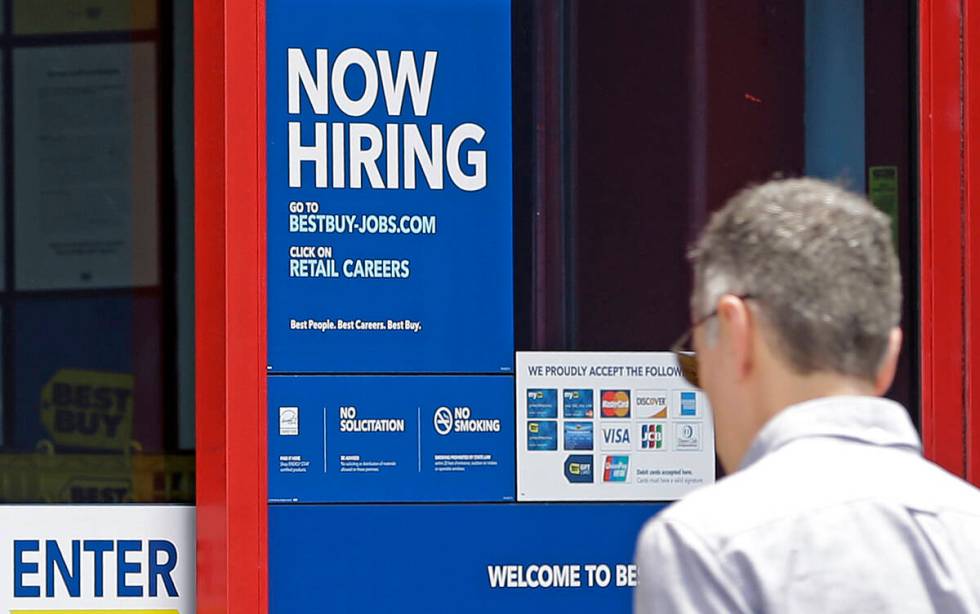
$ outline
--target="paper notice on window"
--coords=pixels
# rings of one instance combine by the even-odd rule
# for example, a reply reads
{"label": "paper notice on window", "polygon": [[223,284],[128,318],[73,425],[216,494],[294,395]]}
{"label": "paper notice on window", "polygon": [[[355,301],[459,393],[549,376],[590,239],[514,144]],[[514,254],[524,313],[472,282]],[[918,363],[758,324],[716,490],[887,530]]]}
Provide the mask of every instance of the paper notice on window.
{"label": "paper notice on window", "polygon": [[33,290],[147,286],[158,284],[158,218],[157,115],[155,50],[152,43],[19,49],[14,52],[14,123],[15,269],[17,289]]}
{"label": "paper notice on window", "polygon": [[158,9],[156,0],[45,0],[41,3],[37,0],[13,0],[13,7],[12,11],[15,34],[49,34],[140,30],[151,29],[157,26]]}
{"label": "paper notice on window", "polygon": [[575,352],[517,352],[517,477],[519,501],[669,501],[715,481],[714,433],[710,407],[703,392],[691,387],[681,376],[673,355],[667,352],[631,353]]}

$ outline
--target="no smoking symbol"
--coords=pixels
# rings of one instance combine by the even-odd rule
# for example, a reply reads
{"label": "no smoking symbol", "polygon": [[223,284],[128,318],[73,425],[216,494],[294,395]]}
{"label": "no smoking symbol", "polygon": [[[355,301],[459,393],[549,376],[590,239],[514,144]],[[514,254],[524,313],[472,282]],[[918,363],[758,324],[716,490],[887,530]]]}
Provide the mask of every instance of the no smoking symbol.
{"label": "no smoking symbol", "polygon": [[452,429],[452,411],[447,407],[442,406],[435,411],[433,418],[433,424],[436,431],[441,435],[446,435],[450,433]]}

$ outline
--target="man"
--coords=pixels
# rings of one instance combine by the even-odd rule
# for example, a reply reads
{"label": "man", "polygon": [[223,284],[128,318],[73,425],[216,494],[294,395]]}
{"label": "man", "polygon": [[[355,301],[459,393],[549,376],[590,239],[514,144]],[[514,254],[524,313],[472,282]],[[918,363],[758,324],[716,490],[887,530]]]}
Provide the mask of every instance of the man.
{"label": "man", "polygon": [[980,612],[980,491],[921,458],[919,439],[904,407],[879,397],[891,386],[900,346],[900,272],[891,241],[889,219],[856,195],[817,179],[776,180],[741,192],[713,217],[691,253],[695,283],[692,299],[694,355],[681,355],[682,367],[708,394],[714,413],[717,453],[729,476],[675,504],[645,525],[637,544],[638,585],[635,594],[636,613],[737,612]]}

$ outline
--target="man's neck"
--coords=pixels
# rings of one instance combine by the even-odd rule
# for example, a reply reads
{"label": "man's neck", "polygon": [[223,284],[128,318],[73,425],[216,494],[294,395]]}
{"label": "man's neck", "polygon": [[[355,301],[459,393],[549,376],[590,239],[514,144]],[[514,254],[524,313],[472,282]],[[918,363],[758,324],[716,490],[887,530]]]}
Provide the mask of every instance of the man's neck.
{"label": "man's neck", "polygon": [[760,428],[774,416],[786,408],[806,401],[830,396],[851,395],[865,396],[874,395],[874,387],[872,383],[860,379],[833,373],[821,372],[803,375],[789,372],[776,377],[767,378],[767,382],[760,382],[756,413]]}
{"label": "man's neck", "polygon": [[777,374],[769,374],[759,379],[754,387],[754,401],[747,403],[751,408],[745,417],[751,421],[738,438],[733,441],[734,447],[730,448],[731,467],[727,458],[722,458],[727,471],[733,471],[737,469],[755,438],[767,422],[780,412],[793,405],[824,397],[846,395],[869,396],[875,394],[874,385],[866,381],[838,374],[825,372],[802,375],[789,371]]}

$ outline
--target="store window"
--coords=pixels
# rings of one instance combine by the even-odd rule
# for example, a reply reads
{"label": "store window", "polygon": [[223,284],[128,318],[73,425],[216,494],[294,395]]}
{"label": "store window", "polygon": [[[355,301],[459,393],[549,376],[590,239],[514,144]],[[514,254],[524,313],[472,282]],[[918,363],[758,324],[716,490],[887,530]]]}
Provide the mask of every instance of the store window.
{"label": "store window", "polygon": [[0,112],[0,212],[0,299],[2,382],[0,418],[0,502],[68,503],[187,502],[194,501],[194,395],[192,2],[188,1],[110,0],[6,0],[0,8],[0,89],[3,103]]}
{"label": "store window", "polygon": [[868,197],[891,216],[904,279],[904,344],[898,377],[889,395],[905,404],[918,421],[916,215],[913,22],[916,3],[885,0],[626,1],[611,3],[547,0],[514,3],[515,77],[516,317],[518,350],[663,351],[689,324],[690,273],[684,254],[712,212],[741,187],[777,176],[811,175],[839,181]]}

